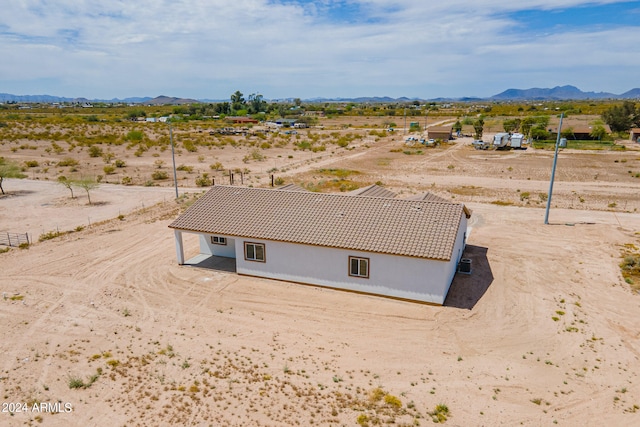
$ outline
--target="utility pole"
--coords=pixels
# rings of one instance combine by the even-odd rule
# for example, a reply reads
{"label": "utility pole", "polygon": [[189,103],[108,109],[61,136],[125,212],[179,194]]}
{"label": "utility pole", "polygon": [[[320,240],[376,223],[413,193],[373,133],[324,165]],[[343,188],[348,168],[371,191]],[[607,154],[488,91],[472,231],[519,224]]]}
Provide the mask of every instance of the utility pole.
{"label": "utility pole", "polygon": [[425,124],[424,129],[426,132],[427,128],[427,122],[429,109],[427,108],[426,112],[425,113]]}
{"label": "utility pole", "polygon": [[171,122],[170,118],[169,120],[170,138],[172,157],[173,173],[174,179],[175,191],[176,199],[180,198],[179,197],[178,189],[177,176],[175,158],[175,154],[173,138]]}
{"label": "utility pole", "polygon": [[557,138],[555,148],[555,152],[553,164],[549,190],[546,209],[544,223],[546,225],[548,224],[549,210],[550,210],[552,195],[555,174],[557,163],[558,152],[560,140],[563,117],[564,113],[561,113],[560,120],[557,132]]}
{"label": "utility pole", "polygon": [[404,134],[408,133],[407,132],[406,119],[406,106],[404,109]]}

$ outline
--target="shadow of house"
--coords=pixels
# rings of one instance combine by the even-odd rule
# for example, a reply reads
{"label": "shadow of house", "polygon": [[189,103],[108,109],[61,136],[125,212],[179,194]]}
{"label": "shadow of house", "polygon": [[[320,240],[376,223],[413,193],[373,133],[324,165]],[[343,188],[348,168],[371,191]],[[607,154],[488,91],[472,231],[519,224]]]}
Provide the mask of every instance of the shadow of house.
{"label": "shadow of house", "polygon": [[471,274],[463,274],[459,273],[455,276],[443,305],[448,307],[452,307],[471,310],[485,294],[494,279],[490,264],[487,258],[488,248],[471,245],[467,245],[464,252],[463,257],[471,260],[472,269]]}
{"label": "shadow of house", "polygon": [[194,267],[212,270],[232,273],[236,273],[236,260],[233,258],[204,254],[200,254],[184,262],[184,265]]}

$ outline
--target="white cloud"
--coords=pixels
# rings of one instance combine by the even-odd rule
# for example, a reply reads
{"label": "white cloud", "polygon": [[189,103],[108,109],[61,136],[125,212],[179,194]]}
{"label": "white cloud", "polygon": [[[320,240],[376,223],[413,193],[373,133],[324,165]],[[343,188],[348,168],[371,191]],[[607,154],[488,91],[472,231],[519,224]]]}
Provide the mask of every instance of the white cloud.
{"label": "white cloud", "polygon": [[[63,1],[28,0],[6,4],[0,17],[0,92],[44,93],[104,98],[163,94],[199,98],[225,98],[237,88],[246,93],[261,92],[268,98],[331,96],[489,96],[510,87],[553,86],[572,83],[585,90],[625,91],[640,85],[634,79],[640,64],[639,27],[623,27],[597,31],[573,27],[569,33],[527,34],[518,31],[519,24],[506,15],[523,7],[520,2],[492,0],[432,2],[365,0],[359,2],[364,15],[335,20],[329,9],[337,2],[328,0],[300,5],[290,1],[245,0],[111,1],[69,0]],[[579,0],[540,0],[527,3],[526,9],[554,9],[586,4]]]}

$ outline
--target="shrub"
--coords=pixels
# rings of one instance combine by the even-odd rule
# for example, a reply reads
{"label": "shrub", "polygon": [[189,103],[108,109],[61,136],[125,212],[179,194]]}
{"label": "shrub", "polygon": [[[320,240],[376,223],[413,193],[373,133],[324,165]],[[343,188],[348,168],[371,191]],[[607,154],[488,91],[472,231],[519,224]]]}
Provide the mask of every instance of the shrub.
{"label": "shrub", "polygon": [[143,132],[138,130],[133,130],[129,132],[128,132],[125,138],[125,139],[129,141],[136,142],[142,141],[142,140],[144,136]]}
{"label": "shrub", "polygon": [[194,142],[189,140],[185,141],[183,143],[184,148],[189,152],[197,152],[197,147],[196,147]]}
{"label": "shrub", "polygon": [[434,411],[430,412],[429,415],[431,415],[433,423],[444,423],[447,419],[449,414],[449,410],[447,406],[443,404],[440,404],[435,407]]}
{"label": "shrub", "polygon": [[115,171],[115,166],[111,165],[107,165],[103,167],[103,170],[105,174],[110,175],[108,174],[113,174]]}
{"label": "shrub", "polygon": [[56,143],[54,142],[52,142],[51,145],[53,150],[56,154],[60,154],[65,151],[64,150],[64,149]]}
{"label": "shrub", "polygon": [[28,160],[30,161],[25,161],[25,165],[30,168],[34,167],[38,167],[39,165],[38,161],[34,160]]}
{"label": "shrub", "polygon": [[75,159],[71,158],[67,158],[60,160],[57,164],[57,166],[63,167],[68,166],[76,166],[80,163]]}
{"label": "shrub", "polygon": [[121,181],[122,184],[125,185],[131,185],[132,183],[132,178],[128,176],[124,176]]}
{"label": "shrub", "polygon": [[224,168],[220,161],[209,165],[210,169],[217,171],[223,170]]}
{"label": "shrub", "polygon": [[77,377],[71,377],[71,375],[68,379],[68,385],[70,389],[74,389],[85,388],[85,386],[84,382],[81,378]]}
{"label": "shrub", "polygon": [[89,148],[88,152],[90,157],[94,158],[102,156],[103,153],[101,148],[99,146],[93,145]]}
{"label": "shrub", "polygon": [[155,180],[163,180],[168,179],[168,175],[167,172],[161,171],[155,171],[152,175],[152,179]]}
{"label": "shrub", "polygon": [[193,172],[193,168],[192,166],[180,165],[176,168],[179,171],[185,171],[189,173]]}
{"label": "shrub", "polygon": [[126,163],[122,160],[119,159],[115,160],[115,166],[118,168],[122,168],[126,167]]}
{"label": "shrub", "polygon": [[393,407],[399,408],[403,405],[402,404],[399,398],[390,394],[385,394],[384,399],[385,403]]}
{"label": "shrub", "polygon": [[253,150],[251,153],[251,157],[253,160],[262,161],[266,158],[265,157],[261,152],[257,150]]}
{"label": "shrub", "polygon": [[52,239],[57,237],[64,234],[56,230],[55,231],[51,231],[46,233],[41,234],[39,237],[39,241],[44,241]]}
{"label": "shrub", "polygon": [[202,176],[198,176],[195,181],[196,185],[199,187],[207,187],[211,185],[211,180],[208,175],[208,173],[203,173]]}
{"label": "shrub", "polygon": [[113,159],[115,155],[111,152],[107,152],[102,155],[103,161],[106,163],[110,163]]}

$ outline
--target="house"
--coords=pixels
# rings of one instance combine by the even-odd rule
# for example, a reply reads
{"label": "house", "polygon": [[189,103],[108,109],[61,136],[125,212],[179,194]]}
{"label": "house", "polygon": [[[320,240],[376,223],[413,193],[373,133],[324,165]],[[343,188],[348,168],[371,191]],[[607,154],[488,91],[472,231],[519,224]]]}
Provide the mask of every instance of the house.
{"label": "house", "polygon": [[636,142],[640,143],[640,128],[632,128],[630,131],[630,139],[632,142]]}
{"label": "house", "polygon": [[[585,141],[596,140],[599,138],[592,136],[593,126],[578,124],[572,125],[568,124],[568,125],[562,127],[561,136],[566,136],[567,139],[572,140],[581,140]],[[557,133],[558,127],[553,128],[549,129],[550,133],[550,137],[553,139],[557,138]],[[601,125],[604,129],[607,135],[611,134],[611,130],[609,125]]]}
{"label": "house", "polygon": [[428,128],[428,138],[436,140],[438,139],[443,141],[447,141],[452,139],[452,126],[434,126]]}
{"label": "house", "polygon": [[463,204],[446,201],[414,200],[341,194],[328,194],[303,191],[298,186],[293,191],[225,186],[214,186],[188,209],[168,226],[174,230],[178,264],[185,264],[183,233],[193,233],[199,235],[200,253],[197,259],[226,257],[235,260],[235,270],[238,274],[261,277],[443,305],[463,252],[466,240],[468,212]]}

